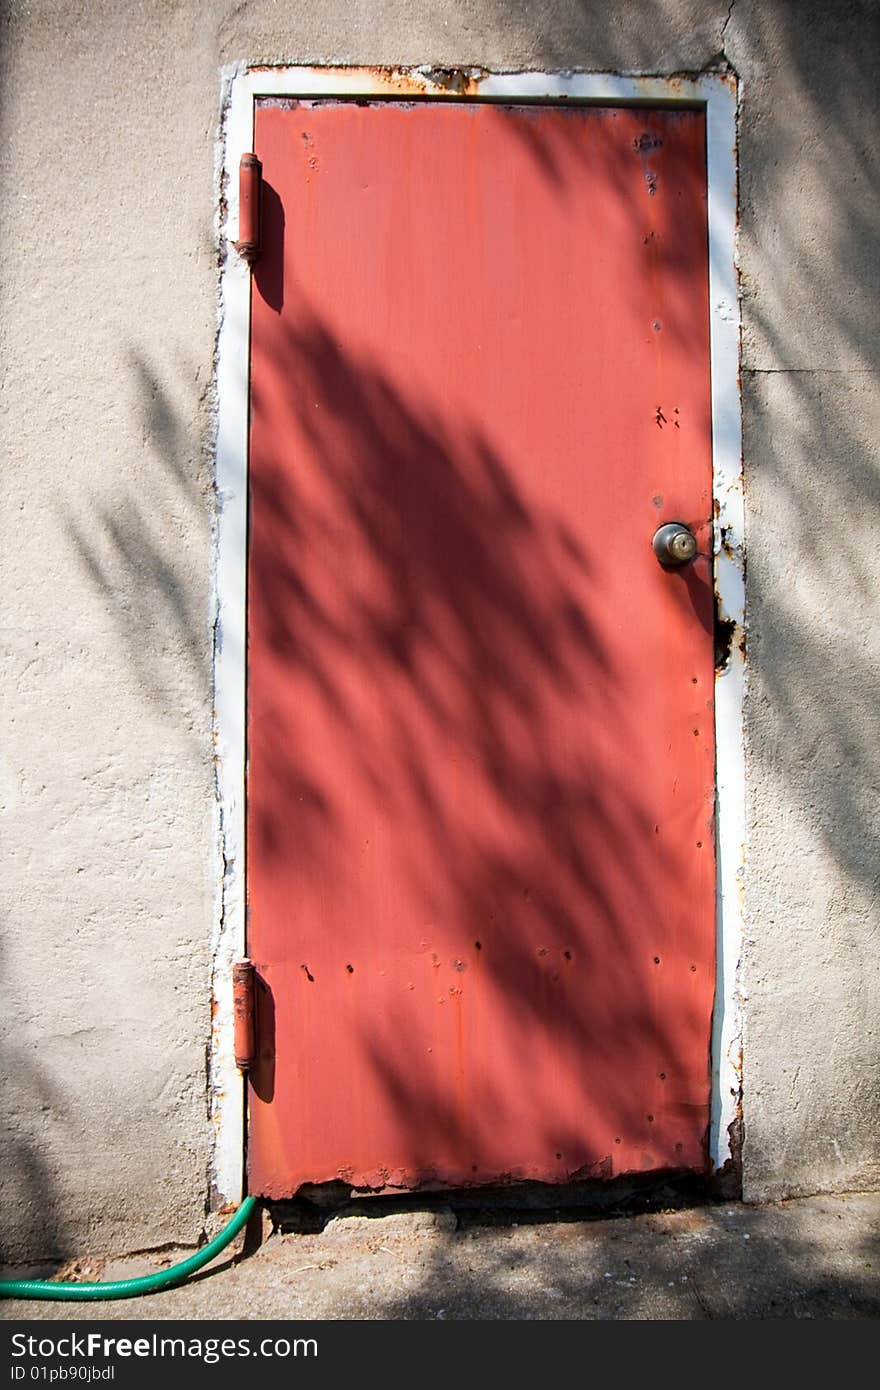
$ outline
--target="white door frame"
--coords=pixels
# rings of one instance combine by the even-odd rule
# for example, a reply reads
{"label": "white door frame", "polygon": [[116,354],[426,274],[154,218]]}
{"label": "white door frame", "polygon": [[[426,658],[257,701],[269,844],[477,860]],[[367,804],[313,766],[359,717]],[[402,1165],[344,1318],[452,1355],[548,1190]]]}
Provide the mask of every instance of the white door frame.
{"label": "white door frame", "polygon": [[582,73],[489,73],[479,70],[235,66],[222,70],[222,125],[217,148],[217,232],[221,266],[216,388],[214,659],[214,722],[218,839],[217,905],[212,974],[213,1006],[209,1069],[211,1115],[215,1135],[211,1200],[214,1208],[239,1201],[244,1191],[245,1108],[242,1077],[235,1067],[232,1037],[232,963],[245,952],[245,698],[250,269],[231,247],[238,234],[238,168],[241,155],[253,148],[255,101],[269,97],[365,97],[513,102],[667,105],[695,105],[705,110],[707,126],[710,328],[715,584],[719,618],[730,626],[729,649],[715,683],[717,893],[716,898],[716,979],[712,1034],[709,1154],[714,1170],[737,1164],[742,1081],[741,1012],[738,975],[743,933],[743,884],[745,861],[744,697],[745,693],[745,591],[737,269],[737,86],[733,75],[707,72],[691,79]]}

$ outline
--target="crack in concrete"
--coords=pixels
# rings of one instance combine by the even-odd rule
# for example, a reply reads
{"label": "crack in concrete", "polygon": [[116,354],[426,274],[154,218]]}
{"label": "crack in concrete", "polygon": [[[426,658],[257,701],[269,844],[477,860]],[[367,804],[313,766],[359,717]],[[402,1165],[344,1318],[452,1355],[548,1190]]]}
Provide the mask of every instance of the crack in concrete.
{"label": "crack in concrete", "polygon": [[699,1307],[706,1320],[714,1320],[715,1315],[710,1306],[707,1304],[692,1273],[689,1277],[689,1282]]}
{"label": "crack in concrete", "polygon": [[847,376],[876,376],[876,369],[865,367],[839,368],[817,367],[781,367],[761,368],[742,367],[743,375],[755,375],[786,374],[790,375],[801,374],[810,375],[827,374]]}

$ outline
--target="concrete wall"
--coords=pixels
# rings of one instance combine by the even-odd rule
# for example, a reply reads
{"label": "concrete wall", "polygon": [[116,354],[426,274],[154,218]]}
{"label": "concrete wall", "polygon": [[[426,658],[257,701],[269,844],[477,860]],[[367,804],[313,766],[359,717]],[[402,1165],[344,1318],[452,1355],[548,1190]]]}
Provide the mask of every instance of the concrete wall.
{"label": "concrete wall", "polygon": [[751,688],[748,717],[750,852],[747,898],[744,1191],[748,1198],[878,1185],[878,795],[880,739],[878,607],[874,537],[878,508],[877,305],[876,4],[796,0],[539,0],[218,1],[6,0],[0,46],[2,417],[3,868],[2,1015],[6,1153],[0,1159],[6,1258],[20,1259],[195,1241],[204,1224],[211,1139],[205,1101],[211,943],[216,917],[217,844],[211,743],[212,377],[218,268],[212,230],[220,65],[234,60],[690,71],[728,59],[743,79],[741,134],[745,454],[748,510]]}

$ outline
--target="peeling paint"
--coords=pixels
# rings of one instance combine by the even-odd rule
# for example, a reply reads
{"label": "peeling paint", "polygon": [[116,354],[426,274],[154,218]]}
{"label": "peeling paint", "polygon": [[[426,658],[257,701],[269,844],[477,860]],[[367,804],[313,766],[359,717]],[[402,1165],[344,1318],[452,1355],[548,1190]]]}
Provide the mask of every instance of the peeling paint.
{"label": "peeling paint", "polygon": [[244,1183],[242,1078],[235,1065],[232,981],[233,962],[244,953],[244,572],[238,557],[244,553],[246,506],[246,454],[242,448],[241,422],[247,416],[247,368],[250,271],[238,257],[225,255],[237,220],[238,179],[230,176],[227,154],[234,137],[229,124],[241,121],[241,83],[246,80],[246,68],[240,63],[221,72],[221,115],[215,173],[217,201],[216,250],[221,271],[215,356],[216,406],[215,421],[215,503],[213,525],[215,580],[213,623],[214,772],[217,803],[217,871],[211,981],[212,1015],[208,1059],[208,1107],[214,1138],[209,1199],[213,1210],[240,1199]]}
{"label": "peeling paint", "polygon": [[713,535],[717,657],[715,690],[718,949],[713,1023],[712,1110],[710,1130],[710,1160],[715,1173],[739,1167],[742,1091],[742,1025],[739,975],[744,925],[745,820],[744,705],[746,685],[745,644],[745,568],[740,389],[740,331],[737,247],[738,227],[738,83],[733,71],[716,75],[719,97],[707,106],[707,154],[709,169],[710,285],[714,499]]}

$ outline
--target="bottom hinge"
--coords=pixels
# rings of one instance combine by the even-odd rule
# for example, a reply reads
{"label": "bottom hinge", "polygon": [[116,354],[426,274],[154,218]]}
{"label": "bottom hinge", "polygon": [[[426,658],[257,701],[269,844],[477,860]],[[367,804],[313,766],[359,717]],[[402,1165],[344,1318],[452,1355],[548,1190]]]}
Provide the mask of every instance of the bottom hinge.
{"label": "bottom hinge", "polygon": [[236,1066],[242,1070],[247,1070],[253,1065],[256,1055],[255,1002],[255,970],[252,962],[246,958],[234,963],[232,972],[233,984],[234,1052]]}

